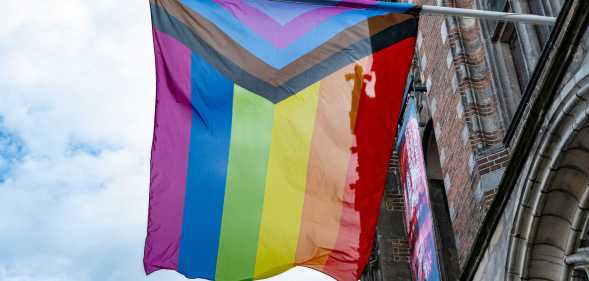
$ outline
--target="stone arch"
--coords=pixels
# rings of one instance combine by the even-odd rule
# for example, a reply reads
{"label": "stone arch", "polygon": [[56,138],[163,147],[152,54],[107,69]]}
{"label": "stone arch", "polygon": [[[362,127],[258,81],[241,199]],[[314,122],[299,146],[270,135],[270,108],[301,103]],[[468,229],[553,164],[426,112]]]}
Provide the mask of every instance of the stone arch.
{"label": "stone arch", "polygon": [[522,186],[510,241],[507,269],[507,280],[567,280],[571,278],[572,266],[566,265],[565,258],[578,250],[583,234],[587,232],[587,223],[589,211],[589,73],[579,73],[574,77],[585,77],[581,79],[573,78],[563,89],[548,113],[547,118],[537,139],[534,158],[519,185]]}

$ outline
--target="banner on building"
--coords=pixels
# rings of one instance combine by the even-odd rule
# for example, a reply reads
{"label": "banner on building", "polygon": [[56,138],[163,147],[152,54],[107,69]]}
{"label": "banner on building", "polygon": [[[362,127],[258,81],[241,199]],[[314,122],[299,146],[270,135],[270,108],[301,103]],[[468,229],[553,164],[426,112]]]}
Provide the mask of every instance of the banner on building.
{"label": "banner on building", "polygon": [[441,276],[437,253],[431,205],[421,139],[416,112],[416,107],[414,98],[410,97],[408,100],[398,147],[400,164],[400,174],[405,200],[405,216],[410,250],[410,258],[413,280],[418,281],[437,281],[441,280]]}
{"label": "banner on building", "polygon": [[149,213],[144,262],[147,274],[163,268],[175,270],[190,278],[203,278],[211,280],[246,280],[265,278],[299,265],[317,269],[342,281],[357,280],[371,252],[376,224],[406,79],[413,57],[419,8],[412,4],[361,0],[274,1],[270,0],[150,0],[157,71],[157,103],[152,151]]}

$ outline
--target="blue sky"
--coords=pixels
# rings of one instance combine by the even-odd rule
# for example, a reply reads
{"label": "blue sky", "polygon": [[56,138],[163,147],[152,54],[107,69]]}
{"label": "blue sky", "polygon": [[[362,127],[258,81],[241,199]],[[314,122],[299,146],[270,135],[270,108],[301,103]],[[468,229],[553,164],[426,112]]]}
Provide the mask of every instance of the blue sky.
{"label": "blue sky", "polygon": [[[109,0],[93,1],[71,0],[50,1],[32,0],[25,3],[19,0],[3,0],[3,15],[0,19],[0,99],[0,281],[81,281],[186,280],[174,272],[159,272],[145,278],[141,262],[146,225],[149,161],[154,105],[154,70],[148,4],[146,0]],[[272,280],[330,280],[311,270],[297,269]]]}

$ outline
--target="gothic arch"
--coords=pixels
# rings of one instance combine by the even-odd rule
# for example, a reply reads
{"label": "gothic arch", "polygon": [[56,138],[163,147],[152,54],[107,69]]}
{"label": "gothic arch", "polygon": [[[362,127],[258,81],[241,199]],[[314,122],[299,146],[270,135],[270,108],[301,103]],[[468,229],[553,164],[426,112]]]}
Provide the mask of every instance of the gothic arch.
{"label": "gothic arch", "polygon": [[577,252],[584,234],[587,233],[587,225],[589,210],[589,70],[579,73],[575,76],[583,79],[574,78],[565,86],[549,111],[541,132],[537,137],[534,158],[519,185],[523,187],[518,199],[518,205],[510,240],[507,268],[507,280],[570,280],[573,267],[566,264],[565,257]]}

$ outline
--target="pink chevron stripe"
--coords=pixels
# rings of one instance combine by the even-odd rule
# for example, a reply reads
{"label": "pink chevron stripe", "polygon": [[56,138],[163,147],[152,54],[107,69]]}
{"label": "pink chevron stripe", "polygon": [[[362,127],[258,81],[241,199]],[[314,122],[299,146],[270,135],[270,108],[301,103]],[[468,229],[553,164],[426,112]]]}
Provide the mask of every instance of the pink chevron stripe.
{"label": "pink chevron stripe", "polygon": [[[318,8],[304,13],[291,21],[284,26],[274,20],[270,15],[250,5],[242,0],[216,0],[214,1],[227,10],[251,29],[266,39],[278,48],[285,48],[302,36],[329,18],[345,12],[352,8],[337,6]],[[358,0],[363,4],[375,4],[376,0]]]}

